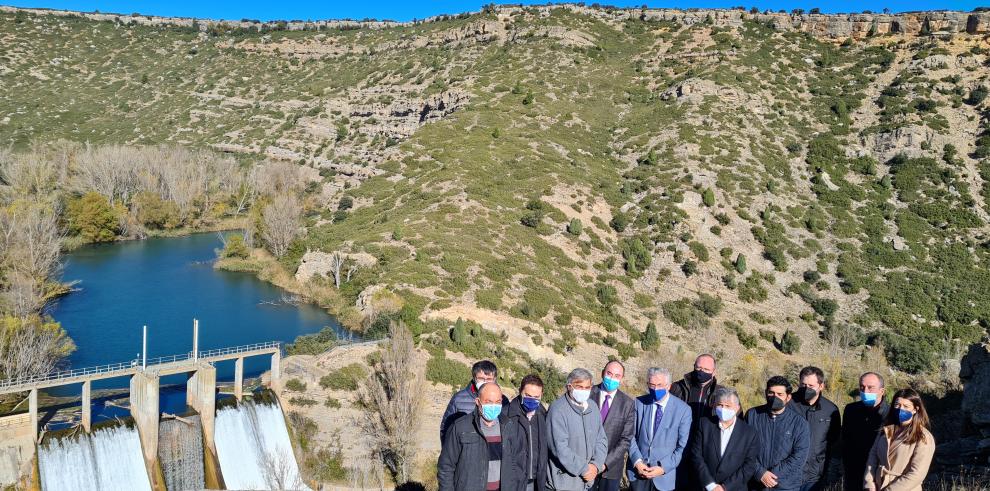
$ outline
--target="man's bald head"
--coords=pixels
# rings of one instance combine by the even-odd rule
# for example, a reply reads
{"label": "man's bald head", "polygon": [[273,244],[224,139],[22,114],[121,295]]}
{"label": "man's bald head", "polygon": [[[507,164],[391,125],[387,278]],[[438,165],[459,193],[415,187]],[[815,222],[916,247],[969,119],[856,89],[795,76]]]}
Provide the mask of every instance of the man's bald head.
{"label": "man's bald head", "polygon": [[705,353],[698,356],[695,361],[695,368],[704,368],[709,370],[712,372],[716,369],[716,361],[713,355]]}
{"label": "man's bald head", "polygon": [[500,387],[497,383],[485,383],[479,390],[477,400],[480,405],[491,404],[500,404],[502,401],[502,391]]}

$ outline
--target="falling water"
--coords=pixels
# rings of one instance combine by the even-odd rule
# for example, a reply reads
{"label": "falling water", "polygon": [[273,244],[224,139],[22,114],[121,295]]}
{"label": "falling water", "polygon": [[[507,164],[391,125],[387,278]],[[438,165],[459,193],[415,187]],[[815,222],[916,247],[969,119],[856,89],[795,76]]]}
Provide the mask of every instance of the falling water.
{"label": "falling water", "polygon": [[204,473],[202,428],[199,416],[194,415],[180,419],[164,420],[160,422],[158,455],[168,490],[175,491],[205,488],[205,477]]}
{"label": "falling water", "polygon": [[277,403],[247,401],[237,406],[224,407],[219,410],[216,418],[215,441],[222,474],[228,489],[308,489],[302,481],[292,449],[281,408]]}
{"label": "falling water", "polygon": [[43,491],[98,491],[111,489],[132,490],[151,490],[137,429],[125,426],[97,429],[91,434],[82,433],[77,436],[55,437],[48,439],[39,446],[38,459],[42,487]]}

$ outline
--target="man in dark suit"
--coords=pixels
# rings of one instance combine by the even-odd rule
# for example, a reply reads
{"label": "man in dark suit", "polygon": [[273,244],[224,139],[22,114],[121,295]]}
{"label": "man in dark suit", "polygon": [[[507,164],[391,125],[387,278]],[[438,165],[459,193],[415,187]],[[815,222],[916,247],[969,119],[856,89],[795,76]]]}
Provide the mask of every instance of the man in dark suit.
{"label": "man in dark suit", "polygon": [[859,381],[860,389],[859,400],[846,405],[842,416],[841,439],[844,474],[844,490],[849,491],[862,491],[867,461],[872,443],[876,438],[891,406],[885,401],[885,384],[881,375],[872,371],[862,374]]}
{"label": "man in dark suit", "polygon": [[692,464],[697,482],[705,491],[745,491],[748,483],[759,467],[760,438],[756,431],[739,418],[740,404],[738,393],[734,389],[719,387],[713,395],[714,409],[715,415],[703,417],[699,423],[691,442],[690,452]]}
{"label": "man in dark suit", "polygon": [[626,455],[635,430],[635,404],[633,399],[619,389],[624,375],[624,365],[616,359],[607,363],[602,371],[602,382],[592,388],[590,399],[597,403],[608,440],[608,451],[605,462],[605,468],[595,480],[592,490],[605,491],[618,491],[625,468]]}

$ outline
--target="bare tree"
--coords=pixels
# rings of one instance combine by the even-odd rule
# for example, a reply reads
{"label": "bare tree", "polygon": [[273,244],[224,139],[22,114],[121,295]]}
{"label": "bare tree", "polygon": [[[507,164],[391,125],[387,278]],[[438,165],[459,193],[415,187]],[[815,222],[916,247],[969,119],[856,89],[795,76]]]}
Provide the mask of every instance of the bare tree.
{"label": "bare tree", "polygon": [[259,166],[257,171],[253,172],[253,185],[261,195],[274,195],[300,191],[305,187],[305,179],[303,175],[301,166],[292,163],[269,161]]}
{"label": "bare tree", "polygon": [[77,160],[73,172],[73,181],[75,190],[82,193],[93,191],[103,194],[112,204],[121,201],[127,201],[136,188],[137,180],[134,171],[135,163],[144,157],[135,148],[118,145],[112,145],[96,147],[87,145]]}
{"label": "bare tree", "polygon": [[243,230],[243,236],[245,245],[249,248],[254,248],[255,244],[256,226],[253,220],[248,222],[248,224]]}
{"label": "bare tree", "polygon": [[0,298],[3,302],[4,311],[16,317],[24,317],[41,311],[47,303],[44,281],[22,272],[14,271],[8,273],[6,279],[7,285],[0,293]]}
{"label": "bare tree", "polygon": [[263,228],[262,235],[271,252],[278,257],[284,256],[293,240],[300,234],[302,207],[293,193],[283,193],[275,196],[273,200],[264,210],[262,216]]}
{"label": "bare tree", "polygon": [[57,323],[42,323],[37,315],[23,318],[6,317],[0,325],[0,376],[10,379],[14,379],[50,373],[56,368],[61,359],[74,349],[74,345]]}
{"label": "bare tree", "polygon": [[293,490],[303,488],[304,484],[298,474],[293,455],[280,451],[275,453],[267,455],[267,459],[263,460],[261,464],[262,473],[267,485],[268,489],[275,490]]}
{"label": "bare tree", "polygon": [[4,241],[0,249],[3,253],[3,266],[40,279],[47,279],[57,274],[61,265],[61,252],[64,235],[59,225],[57,210],[48,208],[35,204],[22,204],[0,212],[0,240]]}
{"label": "bare tree", "polygon": [[250,176],[245,176],[239,173],[235,177],[228,182],[233,189],[231,194],[233,198],[235,216],[241,214],[250,206],[254,203],[257,193],[254,183]]}
{"label": "bare tree", "polygon": [[330,264],[334,277],[334,283],[336,288],[339,289],[341,284],[341,272],[344,266],[345,260],[343,256],[340,252],[334,252],[331,256],[330,260]]}
{"label": "bare tree", "polygon": [[414,346],[412,335],[402,322],[390,325],[390,338],[383,348],[380,360],[373,367],[372,372],[363,383],[358,399],[365,409],[357,423],[366,437],[374,455],[384,464],[396,483],[403,483],[409,480],[416,444],[414,433],[408,429],[417,427],[422,400],[422,378],[413,368]]}
{"label": "bare tree", "polygon": [[222,172],[225,178],[220,181],[220,190],[225,196],[229,196],[232,201],[235,215],[239,215],[245,211],[254,201],[257,191],[254,185],[253,174],[257,172],[258,166],[252,166],[250,170],[247,174],[237,167],[233,161],[229,161],[235,166],[233,168]]}
{"label": "bare tree", "polygon": [[[8,201],[31,196],[45,198],[55,192],[61,182],[65,180],[66,170],[66,160],[63,154],[34,144],[29,152],[16,154],[8,149],[0,149],[0,178],[4,185],[4,190]],[[67,150],[64,145],[56,149]]]}

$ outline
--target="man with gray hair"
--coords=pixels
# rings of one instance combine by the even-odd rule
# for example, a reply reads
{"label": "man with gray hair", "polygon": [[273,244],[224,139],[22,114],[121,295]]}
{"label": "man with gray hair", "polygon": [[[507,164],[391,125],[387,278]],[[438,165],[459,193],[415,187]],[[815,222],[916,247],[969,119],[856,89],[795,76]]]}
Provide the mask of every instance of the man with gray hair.
{"label": "man with gray hair", "polygon": [[629,463],[627,474],[631,489],[635,491],[670,491],[676,488],[677,469],[687,448],[692,422],[691,409],[687,404],[669,393],[671,385],[671,372],[666,369],[653,367],[647,370],[647,393],[637,398],[635,404],[636,426],[635,435],[629,450]]}
{"label": "man with gray hair", "polygon": [[746,491],[749,481],[759,469],[760,435],[737,416],[741,408],[738,393],[732,388],[718,387],[713,394],[714,414],[703,417],[698,424],[690,446],[691,461],[698,487],[708,491]]}
{"label": "man with gray hair", "polygon": [[571,371],[567,378],[564,394],[550,405],[547,417],[549,452],[549,473],[547,485],[549,489],[571,491],[582,491],[590,488],[598,475],[603,469],[607,453],[608,442],[597,404],[589,400],[592,387],[592,375],[588,370],[578,368]]}

